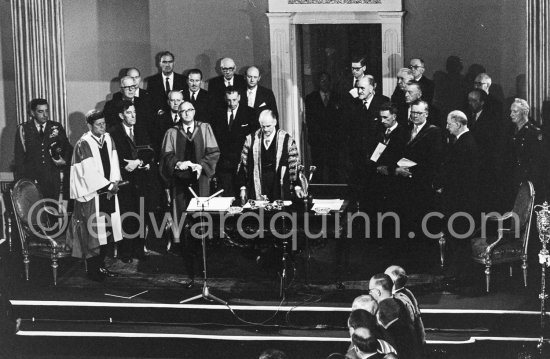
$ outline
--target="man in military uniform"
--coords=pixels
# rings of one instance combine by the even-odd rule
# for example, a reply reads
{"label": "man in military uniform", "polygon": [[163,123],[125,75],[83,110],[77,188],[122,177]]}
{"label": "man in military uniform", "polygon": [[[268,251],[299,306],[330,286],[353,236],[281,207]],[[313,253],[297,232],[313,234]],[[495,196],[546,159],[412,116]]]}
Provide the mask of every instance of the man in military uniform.
{"label": "man in military uniform", "polygon": [[510,117],[514,126],[510,130],[507,148],[509,152],[508,161],[508,173],[512,175],[509,177],[511,182],[508,188],[508,205],[512,204],[520,184],[526,181],[532,181],[539,200],[545,198],[545,188],[542,178],[542,135],[540,130],[536,125],[529,121],[529,106],[525,100],[516,98],[512,104],[510,110]]}
{"label": "man in military uniform", "polygon": [[45,198],[59,199],[61,182],[60,171],[64,173],[64,189],[69,181],[67,162],[70,164],[72,149],[63,127],[59,122],[49,120],[49,108],[48,103],[45,99],[37,98],[30,101],[30,119],[17,127],[15,142],[15,165],[14,174],[15,180],[26,178],[37,181],[42,193]]}

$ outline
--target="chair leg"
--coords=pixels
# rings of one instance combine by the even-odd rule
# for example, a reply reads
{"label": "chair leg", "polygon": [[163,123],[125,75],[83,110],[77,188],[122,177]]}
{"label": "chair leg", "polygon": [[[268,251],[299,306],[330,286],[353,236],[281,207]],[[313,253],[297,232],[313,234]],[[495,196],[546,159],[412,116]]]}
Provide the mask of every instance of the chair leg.
{"label": "chair leg", "polygon": [[522,266],[523,272],[524,286],[527,287],[527,270],[528,266],[527,261],[527,255],[525,254],[523,255],[522,256]]}
{"label": "chair leg", "polygon": [[87,260],[85,255],[84,254],[82,258],[84,263],[85,272],[88,273],[88,265]]}
{"label": "chair leg", "polygon": [[445,236],[442,235],[439,240],[440,254],[440,262],[441,268],[444,268],[445,264],[445,252],[446,240]]}
{"label": "chair leg", "polygon": [[487,261],[486,262],[485,274],[486,276],[486,292],[489,293],[490,291],[490,282],[491,266],[492,264],[490,260],[489,260]]}
{"label": "chair leg", "polygon": [[29,280],[29,265],[30,261],[28,253],[25,250],[23,253],[23,260],[25,271],[25,277],[28,282]]}

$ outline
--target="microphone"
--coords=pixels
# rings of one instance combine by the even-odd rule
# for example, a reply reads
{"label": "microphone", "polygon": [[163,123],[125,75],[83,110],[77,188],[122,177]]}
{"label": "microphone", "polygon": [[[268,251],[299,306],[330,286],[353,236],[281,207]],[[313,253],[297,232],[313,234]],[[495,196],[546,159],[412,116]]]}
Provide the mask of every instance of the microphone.
{"label": "microphone", "polygon": [[317,167],[312,165],[313,166],[310,166],[309,170],[310,174],[309,172],[309,177],[308,182],[311,182],[312,178],[314,172],[316,171]]}
{"label": "microphone", "polygon": [[287,170],[286,166],[281,166],[281,173],[280,180],[280,184],[283,185],[284,177],[286,173],[286,168]]}

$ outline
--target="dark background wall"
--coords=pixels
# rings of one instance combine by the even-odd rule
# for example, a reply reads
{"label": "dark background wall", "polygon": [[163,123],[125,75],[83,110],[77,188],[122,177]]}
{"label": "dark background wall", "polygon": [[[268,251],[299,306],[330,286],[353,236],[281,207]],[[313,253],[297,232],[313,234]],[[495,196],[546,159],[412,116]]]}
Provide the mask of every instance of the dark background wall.
{"label": "dark background wall", "polygon": [[[176,56],[176,72],[199,66],[207,78],[217,75],[215,68],[219,59],[225,56],[233,57],[241,70],[252,63],[263,69],[262,84],[271,87],[270,65],[269,26],[267,16],[268,0],[72,0],[63,2],[68,109],[70,138],[74,142],[85,130],[83,116],[88,110],[101,107],[119,85],[115,80],[122,68],[136,66],[141,68],[143,78],[157,71],[154,61],[155,54],[164,49],[170,49]],[[425,58],[428,78],[445,69],[446,59],[452,55],[461,56],[464,65],[463,76],[472,64],[482,64],[492,76],[497,88],[501,87],[502,97],[517,95],[516,82],[525,72],[525,52],[526,36],[525,1],[505,0],[471,0],[451,1],[429,0],[406,0],[404,4],[406,12],[404,31],[404,53],[406,61],[413,55]],[[9,0],[0,0],[0,54],[2,61],[0,68],[0,172],[9,171],[9,164],[13,157],[13,139],[15,135],[15,110],[12,37]]]}

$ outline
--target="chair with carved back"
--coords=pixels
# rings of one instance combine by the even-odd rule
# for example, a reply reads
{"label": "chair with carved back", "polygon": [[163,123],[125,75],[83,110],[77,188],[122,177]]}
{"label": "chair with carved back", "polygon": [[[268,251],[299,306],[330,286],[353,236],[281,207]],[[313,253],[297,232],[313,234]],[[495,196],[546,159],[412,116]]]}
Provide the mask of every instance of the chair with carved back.
{"label": "chair with carved back", "polygon": [[527,286],[527,252],[535,198],[535,192],[533,184],[529,181],[521,184],[515,199],[513,209],[503,215],[494,215],[487,217],[488,223],[492,222],[498,225],[496,236],[485,235],[472,238],[471,242],[472,248],[472,258],[474,262],[479,263],[485,266],[486,282],[486,291],[490,292],[490,283],[491,269],[492,265],[505,263],[510,265],[510,277],[512,274],[512,264],[520,261],[523,272],[524,285]]}
{"label": "chair with carved back", "polygon": [[26,280],[29,280],[30,256],[50,258],[53,276],[53,284],[57,285],[57,276],[58,260],[72,255],[66,248],[66,238],[70,215],[55,200],[44,199],[37,184],[33,181],[28,179],[19,179],[10,191],[11,203],[13,207],[15,221],[17,226],[17,231],[20,239]]}

